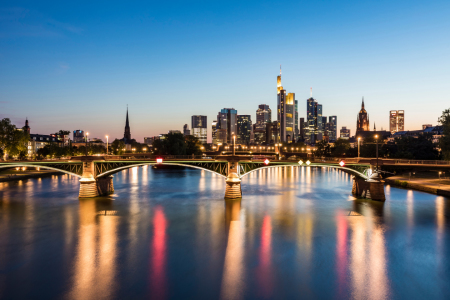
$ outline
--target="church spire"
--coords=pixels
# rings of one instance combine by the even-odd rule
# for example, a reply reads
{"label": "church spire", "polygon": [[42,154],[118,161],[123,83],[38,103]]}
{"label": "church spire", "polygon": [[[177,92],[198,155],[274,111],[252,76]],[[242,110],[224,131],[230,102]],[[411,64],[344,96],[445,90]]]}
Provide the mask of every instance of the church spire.
{"label": "church spire", "polygon": [[128,128],[129,128],[129,124],[128,109],[128,104],[127,107],[126,119],[126,123],[125,127]]}
{"label": "church spire", "polygon": [[128,105],[127,105],[126,122],[124,133],[124,140],[125,144],[127,144],[131,143],[131,135],[129,123],[128,110]]}
{"label": "church spire", "polygon": [[376,126],[374,121],[374,131],[376,131]]}
{"label": "church spire", "polygon": [[364,105],[365,107],[364,102],[364,95],[362,98],[362,107],[361,105],[362,109],[364,109]]}

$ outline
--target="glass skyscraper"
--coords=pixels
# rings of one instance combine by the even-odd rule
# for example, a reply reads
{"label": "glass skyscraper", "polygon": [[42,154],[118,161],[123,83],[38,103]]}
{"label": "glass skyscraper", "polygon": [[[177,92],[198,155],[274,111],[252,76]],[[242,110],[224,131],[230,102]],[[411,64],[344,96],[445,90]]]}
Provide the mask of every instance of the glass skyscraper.
{"label": "glass skyscraper", "polygon": [[203,144],[207,143],[207,116],[195,115],[191,117],[191,134],[199,139],[199,141]]}

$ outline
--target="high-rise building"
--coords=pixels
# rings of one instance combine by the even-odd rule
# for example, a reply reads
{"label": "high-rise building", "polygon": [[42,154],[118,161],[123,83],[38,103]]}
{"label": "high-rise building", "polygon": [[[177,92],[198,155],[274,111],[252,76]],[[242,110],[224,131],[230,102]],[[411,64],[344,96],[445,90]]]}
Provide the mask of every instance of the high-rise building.
{"label": "high-rise building", "polygon": [[404,131],[404,110],[391,110],[389,120],[390,118],[390,130],[391,134],[394,134],[395,132]]}
{"label": "high-rise building", "polygon": [[242,144],[249,145],[250,144],[252,129],[252,125],[251,116],[249,115],[238,115],[237,118],[237,142],[238,144]]}
{"label": "high-rise building", "polygon": [[293,142],[297,142],[298,139],[300,134],[299,133],[299,122],[298,105],[298,100],[295,100],[295,112],[294,133],[294,137]]}
{"label": "high-rise building", "polygon": [[271,110],[269,107],[269,105],[262,104],[260,105],[259,105],[257,110],[256,113],[256,123],[254,123],[258,126],[262,126],[265,127],[265,125],[267,122],[271,122]]}
{"label": "high-rise building", "polygon": [[279,125],[278,121],[272,121],[274,122],[270,122],[266,123],[266,137],[265,139],[267,144],[272,144],[279,143],[280,141],[279,133],[280,131]]}
{"label": "high-rise building", "polygon": [[73,142],[77,143],[80,142],[85,142],[84,133],[84,131],[82,130],[74,130],[73,133]]}
{"label": "high-rise building", "polygon": [[322,110],[322,105],[317,102],[312,96],[312,89],[311,92],[311,97],[307,101],[307,119],[305,129],[305,142],[309,144],[313,145],[317,142],[323,139]]}
{"label": "high-rise building", "polygon": [[279,134],[281,142],[291,142],[294,138],[294,127],[295,123],[294,119],[295,115],[295,93],[290,93],[286,95],[286,90],[284,90],[281,84],[281,66],[280,69],[280,74],[277,78],[277,119],[279,124],[280,132]]}
{"label": "high-rise building", "polygon": [[191,125],[192,131],[191,129],[191,134],[199,139],[199,141],[203,144],[207,143],[207,116],[197,115],[195,115],[191,117]]}
{"label": "high-rise building", "polygon": [[219,113],[217,118],[218,120],[217,127],[217,139],[218,143],[233,143],[233,136],[237,134],[237,111],[233,108],[223,108]]}
{"label": "high-rise building", "polygon": [[183,127],[183,135],[185,136],[190,135],[190,132],[188,124],[185,124]]}
{"label": "high-rise building", "polygon": [[299,138],[303,140],[305,139],[305,123],[304,118],[300,118],[299,123]]}
{"label": "high-rise building", "polygon": [[365,109],[364,100],[364,96],[362,99],[362,103],[360,111],[357,117],[357,127],[356,131],[370,131],[369,122],[369,117],[366,110]]}
{"label": "high-rise building", "polygon": [[335,141],[337,138],[337,116],[329,116],[328,128],[329,134],[329,140],[331,141]]}
{"label": "high-rise building", "polygon": [[131,135],[129,123],[128,110],[128,106],[127,108],[126,119],[126,123],[124,132],[124,136],[123,140],[125,144],[131,144]]}
{"label": "high-rise building", "polygon": [[213,144],[217,144],[217,120],[214,120],[212,123],[212,142]]}
{"label": "high-rise building", "polygon": [[340,138],[343,139],[349,139],[350,137],[350,129],[347,129],[347,128],[343,126],[341,130],[340,131]]}

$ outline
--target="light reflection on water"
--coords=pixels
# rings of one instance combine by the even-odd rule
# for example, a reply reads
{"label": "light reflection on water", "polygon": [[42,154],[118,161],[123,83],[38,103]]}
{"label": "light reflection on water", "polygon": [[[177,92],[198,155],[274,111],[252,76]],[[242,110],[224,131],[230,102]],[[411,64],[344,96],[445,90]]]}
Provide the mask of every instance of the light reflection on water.
{"label": "light reflection on water", "polygon": [[240,201],[223,201],[225,185],[222,177],[204,171],[185,169],[155,170],[150,167],[130,168],[114,176],[115,197],[78,200],[78,181],[67,175],[43,178],[15,183],[0,183],[0,250],[0,298],[66,298],[70,299],[181,298],[230,299],[279,298],[395,299],[427,297],[444,300],[449,294],[450,266],[449,257],[449,200],[444,197],[386,186],[386,203],[351,198],[351,177],[344,172],[326,168],[295,167],[267,168],[250,174],[241,181],[244,198]]}

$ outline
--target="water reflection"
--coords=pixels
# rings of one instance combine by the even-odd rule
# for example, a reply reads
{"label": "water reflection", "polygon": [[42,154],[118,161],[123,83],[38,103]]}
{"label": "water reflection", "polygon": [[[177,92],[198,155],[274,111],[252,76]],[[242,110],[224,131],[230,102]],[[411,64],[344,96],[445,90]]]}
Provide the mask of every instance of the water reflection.
{"label": "water reflection", "polygon": [[237,200],[229,200],[225,201],[225,214],[226,218],[225,220],[228,231],[228,240],[226,250],[221,288],[220,299],[239,299],[243,298],[244,282],[244,265],[243,261],[244,255],[244,230],[240,219],[241,199]]}
{"label": "water reflection", "polygon": [[156,299],[165,299],[167,293],[166,270],[166,259],[167,248],[166,250],[167,239],[166,232],[168,223],[165,216],[164,211],[162,206],[157,206],[154,211],[153,224],[154,231],[151,249],[150,284],[152,297]]}
{"label": "water reflection", "polygon": [[112,201],[79,200],[79,221],[78,240],[72,284],[73,288],[68,296],[71,299],[88,299],[109,298],[114,294],[117,283],[115,280],[117,269],[116,261],[117,251],[117,233],[118,217],[107,212],[114,211]]}

